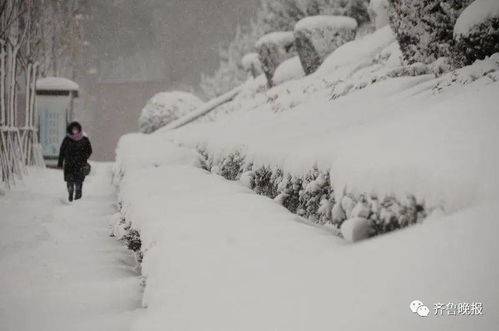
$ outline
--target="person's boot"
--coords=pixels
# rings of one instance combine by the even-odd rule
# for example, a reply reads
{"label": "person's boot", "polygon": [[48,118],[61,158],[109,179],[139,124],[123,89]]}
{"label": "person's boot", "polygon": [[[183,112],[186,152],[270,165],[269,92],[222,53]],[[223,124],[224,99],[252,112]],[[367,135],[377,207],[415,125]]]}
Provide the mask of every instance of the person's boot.
{"label": "person's boot", "polygon": [[75,200],[77,200],[81,199],[82,195],[82,183],[78,183],[76,184],[75,185]]}
{"label": "person's boot", "polygon": [[68,183],[67,185],[68,189],[69,196],[68,197],[69,202],[72,202],[73,201],[73,197],[74,189],[73,184]]}

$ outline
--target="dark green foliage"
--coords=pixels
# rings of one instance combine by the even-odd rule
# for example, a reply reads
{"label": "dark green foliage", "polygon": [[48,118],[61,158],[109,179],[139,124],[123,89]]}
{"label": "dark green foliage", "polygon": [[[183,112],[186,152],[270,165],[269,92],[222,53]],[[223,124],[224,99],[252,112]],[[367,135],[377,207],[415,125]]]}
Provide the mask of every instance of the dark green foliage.
{"label": "dark green foliage", "polygon": [[458,36],[455,46],[453,48],[452,56],[455,67],[460,67],[472,64],[475,60],[481,60],[499,51],[499,18],[492,18],[481,24],[476,26],[467,36]]}
{"label": "dark green foliage", "polygon": [[140,234],[137,230],[133,229],[130,229],[124,237],[123,235],[123,239],[126,243],[128,248],[129,249],[133,251],[136,252],[140,251],[141,247],[141,243]]}
{"label": "dark green foliage", "polygon": [[254,171],[253,182],[255,192],[260,195],[264,195],[273,199],[277,196],[277,185],[273,179],[273,174],[272,170],[268,167],[260,167]]}
{"label": "dark green foliage", "polygon": [[459,15],[472,0],[420,0],[416,1],[400,0],[390,0],[389,17],[391,26],[396,35],[398,41],[406,63],[411,64],[418,62],[429,64],[440,57],[449,57],[454,44],[453,31],[455,23]]}
{"label": "dark green foliage", "polygon": [[238,152],[236,152],[231,154],[226,158],[222,161],[220,168],[220,175],[229,180],[235,180],[240,177],[243,170],[244,158],[242,158]]}
{"label": "dark green foliage", "polygon": [[[260,195],[266,196],[280,203],[291,212],[299,215],[317,224],[328,224],[339,229],[346,216],[333,222],[332,208],[341,209],[340,214],[347,215],[347,211],[343,210],[341,201],[335,201],[333,188],[331,184],[330,173],[314,168],[304,176],[297,176],[285,173],[280,169],[267,166],[256,167],[251,163],[245,163],[244,157],[239,153],[233,153],[214,162],[206,151],[200,151],[201,158],[206,158],[204,162],[220,169],[220,174],[230,180],[238,180],[244,172],[250,172],[250,188]],[[364,217],[370,221],[373,227],[373,235],[381,234],[412,225],[426,217],[426,209],[424,205],[417,202],[415,198],[411,196],[402,201],[390,196],[385,197],[381,200],[375,195],[368,196],[364,194],[353,195],[345,193],[344,199],[348,199],[354,204],[364,206]]]}

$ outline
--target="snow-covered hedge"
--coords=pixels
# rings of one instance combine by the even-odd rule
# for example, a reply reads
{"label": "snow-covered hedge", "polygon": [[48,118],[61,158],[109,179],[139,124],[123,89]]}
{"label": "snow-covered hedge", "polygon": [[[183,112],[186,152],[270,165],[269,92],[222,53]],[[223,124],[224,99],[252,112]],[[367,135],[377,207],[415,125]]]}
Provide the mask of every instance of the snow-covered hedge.
{"label": "snow-covered hedge", "polygon": [[454,29],[454,36],[456,40],[453,53],[453,59],[456,65],[460,67],[471,64],[478,59],[482,59],[499,51],[499,1],[495,0],[476,0],[463,11],[457,20]]}
{"label": "snow-covered hedge", "polygon": [[[417,201],[414,196],[408,195],[404,200],[390,195],[380,197],[375,194],[343,192],[336,201],[333,187],[334,179],[328,171],[320,171],[315,167],[302,176],[293,175],[277,167],[263,166],[254,166],[251,162],[247,162],[242,154],[237,151],[222,157],[216,158],[206,151],[201,149],[202,165],[204,169],[230,180],[239,180],[258,194],[266,196],[281,204],[290,211],[318,224],[332,226],[336,233],[343,235],[347,240],[356,241],[365,238],[367,232],[369,237],[385,233],[421,222],[428,215],[423,201]],[[352,221],[352,225],[342,227],[343,223]]]}
{"label": "snow-covered hedge", "polygon": [[255,45],[255,46],[258,51],[260,61],[268,83],[269,87],[273,86],[273,76],[278,66],[286,60],[296,55],[293,32],[274,32],[266,35],[259,39]]}
{"label": "snow-covered hedge", "polygon": [[177,91],[171,92],[162,92],[157,94],[148,101],[139,118],[139,127],[141,132],[146,133],[151,133],[179,118],[194,110],[202,104],[202,101],[194,95],[189,93]]}
{"label": "snow-covered hedge", "polygon": [[396,0],[390,0],[389,14],[390,24],[395,33],[405,60],[408,65],[417,62],[429,64],[441,57],[449,57],[454,43],[453,34],[454,25],[459,15],[472,0],[426,0],[418,1]]}
{"label": "snow-covered hedge", "polygon": [[308,74],[315,72],[327,56],[340,46],[345,43],[355,38],[357,23],[353,18],[342,16],[311,16],[300,20],[296,25],[294,31],[295,43],[304,71]]}

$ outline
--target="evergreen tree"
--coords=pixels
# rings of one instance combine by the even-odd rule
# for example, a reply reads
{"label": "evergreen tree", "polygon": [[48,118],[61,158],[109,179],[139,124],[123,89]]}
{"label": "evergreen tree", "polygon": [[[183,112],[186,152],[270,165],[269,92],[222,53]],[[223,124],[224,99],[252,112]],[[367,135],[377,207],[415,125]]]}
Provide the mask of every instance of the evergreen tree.
{"label": "evergreen tree", "polygon": [[453,36],[453,28],[458,16],[462,11],[472,0],[425,0],[417,1],[395,0],[390,0],[390,7],[389,12],[390,24],[395,33],[405,60],[408,65],[417,62],[426,63],[430,63],[441,57],[449,57],[454,43]]}
{"label": "evergreen tree", "polygon": [[307,16],[322,15],[343,15],[355,18],[359,25],[369,22],[368,7],[369,0],[262,0],[256,19],[245,29],[238,29],[235,37],[227,46],[220,49],[220,67],[211,75],[202,75],[201,88],[207,97],[211,98],[222,94],[244,82],[247,78],[247,74],[240,63],[243,56],[248,53],[254,51],[254,44],[263,35],[271,32],[282,31],[293,31],[295,24],[301,19]]}

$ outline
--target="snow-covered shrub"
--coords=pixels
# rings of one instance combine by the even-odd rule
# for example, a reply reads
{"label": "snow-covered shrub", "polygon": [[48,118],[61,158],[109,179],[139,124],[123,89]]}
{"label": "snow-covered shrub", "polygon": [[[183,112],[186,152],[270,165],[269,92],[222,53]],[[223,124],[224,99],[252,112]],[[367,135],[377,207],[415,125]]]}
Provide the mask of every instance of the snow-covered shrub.
{"label": "snow-covered shrub", "polygon": [[433,62],[440,57],[449,57],[451,54],[451,49],[454,43],[453,34],[454,25],[459,15],[463,10],[472,0],[424,0],[418,1],[396,0],[390,0],[389,14],[390,24],[395,33],[405,60],[408,65],[417,62],[428,64]]}
{"label": "snow-covered shrub", "polygon": [[[277,183],[278,195],[274,199],[293,213],[297,213],[300,207],[300,193],[302,185],[302,179],[298,177],[292,176],[289,174],[285,175],[282,175],[279,183]],[[279,175],[283,172],[279,170]],[[277,178],[279,176],[274,176]]]}
{"label": "snow-covered shrub", "polygon": [[140,251],[141,247],[140,233],[136,230],[135,229],[131,229],[121,238],[127,243],[127,247],[131,250],[135,252],[136,252]]}
{"label": "snow-covered shrub", "polygon": [[455,66],[460,67],[471,64],[476,60],[481,60],[499,51],[499,1],[495,0],[476,0],[466,8],[461,14],[457,20],[454,29],[454,35],[456,43],[453,49],[453,58]]}
{"label": "snow-covered shrub", "polygon": [[266,196],[272,199],[276,198],[278,195],[278,189],[279,183],[276,182],[276,178],[280,178],[279,174],[274,173],[270,167],[263,166],[253,171],[253,180],[251,184],[252,188],[257,194]]}
{"label": "snow-covered shrub", "polygon": [[244,158],[237,152],[232,153],[222,161],[219,167],[219,174],[225,178],[231,180],[235,180],[240,177],[242,173],[244,164]]}
{"label": "snow-covered shrub", "polygon": [[330,181],[328,172],[321,172],[317,169],[313,169],[310,173],[303,178],[302,183],[302,187],[299,193],[299,203],[298,214],[317,223],[324,224],[330,222],[332,207],[334,203],[334,196]]}
{"label": "snow-covered shrub", "polygon": [[259,55],[256,53],[248,53],[242,58],[241,63],[244,69],[254,78],[258,77],[262,72],[263,74],[261,63],[259,59]]}
{"label": "snow-covered shrub", "polygon": [[375,29],[379,29],[389,24],[388,12],[389,4],[389,0],[370,0],[369,7],[369,11],[371,19],[374,23]]}
{"label": "snow-covered shrub", "polygon": [[294,37],[292,32],[274,32],[264,36],[258,40],[255,46],[257,48],[262,68],[266,76],[269,87],[273,86],[273,78],[275,71],[280,64],[286,60],[296,55],[294,44]]}
{"label": "snow-covered shrub", "polygon": [[194,95],[189,93],[177,91],[171,92],[162,92],[157,94],[148,101],[139,118],[139,127],[141,132],[146,133],[151,133],[179,118],[194,110],[202,104],[202,101]]}
{"label": "snow-covered shrub", "polygon": [[287,81],[301,78],[305,76],[305,72],[304,72],[299,56],[294,57],[289,59],[280,64],[277,68],[274,74],[273,78],[273,82],[275,85],[279,85]]}
{"label": "snow-covered shrub", "polygon": [[327,56],[340,46],[345,43],[355,38],[357,23],[353,18],[342,16],[311,16],[300,20],[296,25],[294,31],[295,43],[304,71],[308,74],[315,72]]}
{"label": "snow-covered shrub", "polygon": [[122,213],[116,213],[111,217],[112,233],[111,235],[117,239],[120,240],[126,235],[129,230],[131,226],[130,222],[126,222],[128,221],[120,214]]}
{"label": "snow-covered shrub", "polygon": [[[354,241],[381,234],[412,225],[425,218],[427,209],[423,203],[418,201],[412,196],[408,196],[404,199],[398,199],[392,196],[387,196],[380,198],[375,194],[353,194],[345,191],[340,199],[336,202],[329,171],[322,171],[316,168],[311,170],[303,176],[298,176],[287,173],[277,167],[263,166],[254,167],[252,163],[246,163],[245,159],[238,151],[219,158],[211,157],[204,149],[199,149],[201,157],[205,159],[204,164],[212,165],[210,170],[230,180],[239,180],[258,194],[266,196],[274,200],[286,208],[291,212],[307,219],[314,223],[331,226],[338,231],[340,228],[345,238]],[[352,221],[346,228],[342,226],[347,220]]]}

